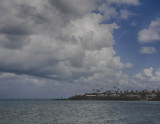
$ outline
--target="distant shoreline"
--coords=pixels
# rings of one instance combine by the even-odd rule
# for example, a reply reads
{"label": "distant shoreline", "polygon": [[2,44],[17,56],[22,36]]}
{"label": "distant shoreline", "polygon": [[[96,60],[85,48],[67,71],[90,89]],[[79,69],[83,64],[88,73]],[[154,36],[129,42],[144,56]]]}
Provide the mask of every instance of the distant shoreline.
{"label": "distant shoreline", "polygon": [[[83,94],[76,95],[68,98],[68,100],[104,100],[121,101],[160,101],[160,91],[158,88],[156,92],[155,90],[150,91],[145,89],[146,90],[137,91],[139,90],[133,91],[134,90],[128,91],[129,90],[123,91],[119,91],[119,89],[114,91],[115,90],[108,90],[104,92],[101,92],[101,91],[97,89],[96,92],[87,93]],[[92,90],[95,91],[95,89]]]}
{"label": "distant shoreline", "polygon": [[16,99],[12,98],[10,99],[0,99],[0,101],[118,101],[116,102],[121,101],[132,101],[147,102],[160,102],[160,101],[156,100],[158,101],[154,100],[155,101],[149,100],[151,101],[145,100],[115,100],[111,99],[113,100],[109,99],[111,100],[97,99],[68,99],[70,98],[60,99],[62,98],[55,99],[49,98],[51,99],[40,98],[42,99],[37,98],[33,99],[22,99],[24,98]]}

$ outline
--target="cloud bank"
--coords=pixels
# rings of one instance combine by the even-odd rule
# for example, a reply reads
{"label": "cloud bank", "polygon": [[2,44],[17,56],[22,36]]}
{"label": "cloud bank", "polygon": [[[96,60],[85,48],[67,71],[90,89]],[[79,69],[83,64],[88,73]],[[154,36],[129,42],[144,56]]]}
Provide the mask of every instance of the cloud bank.
{"label": "cloud bank", "polygon": [[[121,88],[127,88],[136,83],[137,78],[131,78],[123,72],[123,69],[133,67],[131,63],[122,63],[120,57],[116,55],[116,52],[113,47],[115,43],[113,35],[114,30],[118,29],[120,27],[115,23],[107,24],[101,23],[105,20],[115,17],[118,13],[116,7],[112,6],[116,4],[117,6],[126,4],[126,6],[134,5],[136,6],[140,4],[138,0],[109,0],[105,1],[93,0],[33,0],[35,1],[27,0],[9,0],[11,1],[1,0],[0,3],[0,69],[1,73],[0,79],[2,80],[1,89],[1,94],[8,94],[8,97],[13,96],[6,91],[11,90],[12,92],[17,91],[14,95],[21,98],[18,94],[23,91],[25,95],[30,92],[29,97],[45,97],[47,92],[48,97],[52,97],[53,93],[57,96],[63,95],[61,94],[57,94],[59,89],[66,95],[84,91],[96,87],[106,87],[110,89],[114,86],[117,86]],[[130,13],[127,13],[123,18],[127,19]],[[138,38],[142,41],[146,41],[146,38]],[[155,26],[158,23],[154,22]],[[143,35],[143,30],[141,34]],[[152,23],[152,27],[154,27]]]}
{"label": "cloud bank", "polygon": [[32,75],[42,77],[57,79],[69,79],[80,78],[87,73],[92,76],[96,73],[103,71],[108,71],[108,69],[112,71],[121,69],[128,66],[121,62],[119,57],[115,56],[116,52],[113,48],[114,43],[113,34],[113,30],[119,28],[115,23],[111,24],[101,24],[103,18],[101,14],[91,13],[96,7],[96,1],[86,0],[67,0],[69,1],[61,0],[53,0],[45,1],[37,0],[34,2],[30,1],[24,1],[14,0],[11,2],[7,2],[3,0],[1,3],[0,38],[0,67],[1,71]]}

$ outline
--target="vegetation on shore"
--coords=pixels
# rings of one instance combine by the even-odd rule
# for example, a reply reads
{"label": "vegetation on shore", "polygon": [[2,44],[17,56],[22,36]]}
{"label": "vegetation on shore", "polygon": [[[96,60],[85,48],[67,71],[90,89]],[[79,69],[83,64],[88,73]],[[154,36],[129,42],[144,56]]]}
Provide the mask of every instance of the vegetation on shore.
{"label": "vegetation on shore", "polygon": [[81,94],[73,96],[67,99],[70,100],[123,100],[127,101],[131,100],[134,101],[139,100],[156,101],[160,101],[160,91],[159,89],[155,90],[138,90],[132,91],[134,90],[128,91],[129,90],[123,91],[118,90],[120,89],[116,90],[108,90],[104,92],[101,92],[103,91],[96,89],[98,90],[93,89],[93,92],[89,93],[86,93],[82,95]]}

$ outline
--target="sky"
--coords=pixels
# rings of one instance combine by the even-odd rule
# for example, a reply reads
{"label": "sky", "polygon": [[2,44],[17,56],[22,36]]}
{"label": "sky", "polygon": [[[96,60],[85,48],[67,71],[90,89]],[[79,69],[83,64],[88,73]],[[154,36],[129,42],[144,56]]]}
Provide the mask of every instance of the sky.
{"label": "sky", "polygon": [[121,90],[136,90],[147,89],[151,90],[160,88],[160,4],[160,0],[44,0],[1,0],[0,3],[0,98],[53,98],[68,97],[77,94],[82,94],[86,92],[92,92],[93,89],[111,90],[115,87]]}

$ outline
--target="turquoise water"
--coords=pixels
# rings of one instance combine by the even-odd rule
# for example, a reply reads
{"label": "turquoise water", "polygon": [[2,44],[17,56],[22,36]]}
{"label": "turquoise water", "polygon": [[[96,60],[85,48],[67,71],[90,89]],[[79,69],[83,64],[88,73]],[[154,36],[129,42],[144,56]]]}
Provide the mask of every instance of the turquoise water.
{"label": "turquoise water", "polygon": [[160,124],[160,102],[149,102],[131,101],[127,102],[123,101],[67,101],[45,100],[0,100],[0,124]]}

